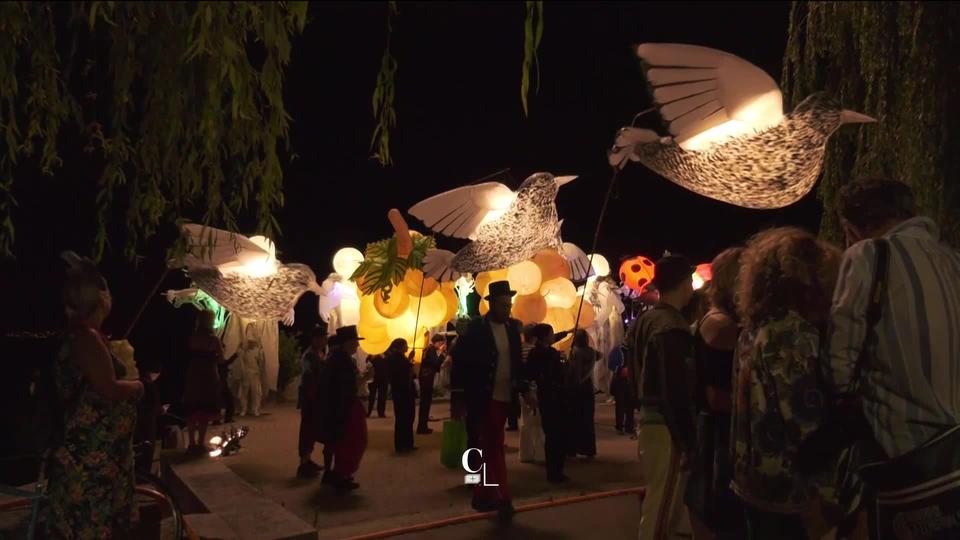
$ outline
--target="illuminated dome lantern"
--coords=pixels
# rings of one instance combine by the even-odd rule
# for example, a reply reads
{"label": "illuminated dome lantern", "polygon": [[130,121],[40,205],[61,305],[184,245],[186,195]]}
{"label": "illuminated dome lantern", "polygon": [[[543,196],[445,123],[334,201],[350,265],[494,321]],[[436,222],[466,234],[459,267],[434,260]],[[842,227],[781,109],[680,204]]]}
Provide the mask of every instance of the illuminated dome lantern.
{"label": "illuminated dome lantern", "polygon": [[610,275],[611,269],[609,262],[603,255],[599,254],[588,255],[588,257],[592,257],[592,266],[595,277],[605,277]]}
{"label": "illuminated dome lantern", "polygon": [[518,295],[529,295],[539,291],[541,284],[541,270],[533,261],[524,261],[508,268],[507,278],[512,289],[517,291]]}
{"label": "illuminated dome lantern", "polygon": [[[586,329],[594,324],[596,317],[596,312],[593,305],[588,300],[583,300],[581,308],[581,297],[578,296],[575,301],[574,305],[570,309],[571,314],[575,321],[578,329]],[[578,310],[579,308],[579,319],[577,318]]]}
{"label": "illuminated dome lantern", "polygon": [[543,297],[539,293],[515,297],[511,315],[525,324],[533,324],[542,322],[547,314],[547,304]]}
{"label": "illuminated dome lantern", "polygon": [[555,332],[567,331],[573,329],[575,323],[573,315],[570,309],[558,308],[548,308],[546,317],[543,322],[552,326]]}
{"label": "illuminated dome lantern", "polygon": [[348,280],[364,260],[363,253],[356,249],[351,247],[347,247],[339,250],[335,253],[333,260],[333,266],[336,273],[337,273]]}
{"label": "illuminated dome lantern", "polygon": [[417,303],[419,300],[419,321],[418,326],[430,328],[440,325],[444,322],[444,318],[447,312],[447,304],[446,300],[441,292],[438,290],[430,294],[419,299],[413,299],[410,304],[409,311],[417,315]]}
{"label": "illuminated dome lantern", "polygon": [[623,262],[620,268],[620,279],[623,284],[639,294],[642,294],[653,278],[655,273],[655,268],[654,263],[647,258],[642,256],[638,256],[627,260]]}
{"label": "illuminated dome lantern", "polygon": [[475,283],[475,289],[482,298],[486,296],[488,292],[489,283],[500,281],[508,280],[508,269],[500,269],[487,272],[482,272],[478,274]]}
{"label": "illuminated dome lantern", "polygon": [[544,282],[541,286],[540,293],[544,298],[548,308],[556,308],[567,309],[573,306],[577,296],[577,290],[573,283],[568,279],[560,277]]}
{"label": "illuminated dome lantern", "polygon": [[569,279],[571,275],[568,264],[561,254],[554,249],[545,249],[538,252],[533,258],[533,262],[541,269],[541,279],[545,282],[557,278],[561,278]]}

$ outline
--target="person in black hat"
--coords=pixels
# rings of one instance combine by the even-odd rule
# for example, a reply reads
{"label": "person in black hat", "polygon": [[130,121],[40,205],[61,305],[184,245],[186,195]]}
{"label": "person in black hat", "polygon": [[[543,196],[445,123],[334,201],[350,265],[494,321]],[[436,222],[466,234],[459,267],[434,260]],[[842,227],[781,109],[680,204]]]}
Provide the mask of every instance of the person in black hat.
{"label": "person in black hat", "polygon": [[565,389],[565,370],[560,353],[551,346],[555,341],[553,329],[550,324],[537,324],[531,330],[533,348],[529,353],[525,366],[530,381],[535,384],[544,435],[544,452],[546,464],[547,480],[552,483],[561,483],[568,480],[563,471],[569,442],[567,434],[567,427],[569,407]]}
{"label": "person in black hat", "polygon": [[[298,406],[300,410],[300,423],[298,449],[300,461],[297,471],[297,477],[304,479],[315,478],[324,467],[312,461],[311,457],[315,443],[319,437],[316,431],[318,412],[319,414],[320,384],[326,364],[328,338],[326,326],[317,326],[311,333],[310,347],[305,351],[301,359],[302,367]],[[328,452],[325,448],[324,455],[326,461],[325,466],[329,466],[333,456],[327,459]]]}
{"label": "person in black hat", "polygon": [[693,295],[692,275],[695,269],[684,256],[668,255],[656,262],[653,283],[661,295],[658,304],[643,314],[637,324],[633,349],[636,353],[631,360],[630,375],[635,385],[639,411],[638,450],[647,484],[647,491],[642,507],[639,536],[640,540],[672,537],[686,515],[682,507],[686,482],[686,468],[696,447],[690,376],[693,340],[690,329],[681,312]]}
{"label": "person in black hat", "polygon": [[325,406],[324,439],[332,444],[334,455],[333,471],[329,471],[332,482],[340,494],[360,487],[352,477],[358,469],[367,445],[366,409],[358,394],[359,371],[353,356],[359,348],[359,342],[362,338],[358,336],[356,326],[340,327],[331,341],[336,345],[329,356],[324,385],[327,390],[327,396],[323,399]]}
{"label": "person in black hat", "polygon": [[434,381],[445,359],[446,351],[446,337],[442,334],[435,334],[431,339],[429,347],[424,352],[418,375],[420,391],[420,404],[417,434],[430,434],[434,432],[428,426],[433,395]]}
{"label": "person in black hat", "polygon": [[[476,485],[473,499],[473,508],[481,512],[497,510],[503,522],[512,519],[513,508],[507,482],[504,448],[504,427],[512,401],[518,393],[524,393],[529,403],[536,408],[536,398],[529,392],[521,357],[521,322],[510,318],[512,298],[517,293],[511,290],[508,281],[490,283],[487,299],[491,308],[486,316],[471,321],[458,341],[453,369],[458,372],[452,378],[462,384],[465,404],[469,448],[480,448],[488,484],[499,484],[495,486]],[[470,452],[471,458],[477,458],[471,467],[480,467],[480,456],[475,452]]]}

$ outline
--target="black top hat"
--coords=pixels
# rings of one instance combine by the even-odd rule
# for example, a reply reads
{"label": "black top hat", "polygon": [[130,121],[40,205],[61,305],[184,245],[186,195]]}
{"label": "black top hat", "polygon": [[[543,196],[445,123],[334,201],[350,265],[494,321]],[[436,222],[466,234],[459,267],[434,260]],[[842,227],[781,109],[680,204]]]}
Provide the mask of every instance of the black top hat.
{"label": "black top hat", "polygon": [[496,282],[490,283],[487,296],[484,298],[488,301],[497,296],[508,296],[512,297],[516,295],[516,291],[511,290],[510,285],[508,281],[498,281]]}
{"label": "black top hat", "polygon": [[361,340],[365,339],[358,335],[357,326],[353,325],[345,326],[337,329],[335,337],[336,339],[335,343],[340,344],[353,340]]}
{"label": "black top hat", "polygon": [[663,257],[655,263],[654,277],[652,283],[659,291],[663,292],[671,290],[678,286],[686,279],[690,279],[696,268],[691,264],[687,258],[681,255],[670,254]]}

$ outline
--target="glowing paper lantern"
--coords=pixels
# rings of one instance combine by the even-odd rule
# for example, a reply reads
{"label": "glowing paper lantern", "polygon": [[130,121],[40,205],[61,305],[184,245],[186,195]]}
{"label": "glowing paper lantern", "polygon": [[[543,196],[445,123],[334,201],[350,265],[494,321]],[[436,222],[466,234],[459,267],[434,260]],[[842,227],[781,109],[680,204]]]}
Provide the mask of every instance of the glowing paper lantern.
{"label": "glowing paper lantern", "polygon": [[541,277],[544,282],[561,277],[566,279],[570,279],[570,269],[565,259],[554,249],[545,249],[538,252],[533,258],[533,262],[541,269]]}
{"label": "glowing paper lantern", "polygon": [[627,260],[623,262],[620,268],[620,276],[621,282],[635,292],[642,294],[653,278],[655,274],[655,268],[654,263],[645,257],[639,256]]}
{"label": "glowing paper lantern", "polygon": [[704,263],[696,266],[695,272],[692,274],[693,286],[694,290],[697,290],[701,288],[708,282],[712,280],[712,267],[710,263]]}
{"label": "glowing paper lantern", "polygon": [[385,341],[389,342],[389,336],[387,328],[382,319],[377,321],[372,321],[364,320],[362,316],[360,322],[358,325],[358,334],[366,341],[377,342],[377,343]]}
{"label": "glowing paper lantern", "polygon": [[416,302],[415,298],[411,300],[410,296],[403,287],[394,287],[389,297],[389,300],[384,300],[383,295],[377,292],[372,295],[374,307],[379,315],[387,319],[394,319],[400,316],[407,311],[409,305]]}
{"label": "glowing paper lantern", "polygon": [[540,269],[533,261],[524,261],[508,268],[507,278],[512,289],[516,291],[520,295],[528,295],[539,291],[542,282]]}
{"label": "glowing paper lantern", "polygon": [[364,260],[363,253],[356,249],[351,247],[339,249],[335,254],[333,260],[333,266],[336,273],[347,279],[352,275]]}
{"label": "glowing paper lantern", "polygon": [[408,310],[399,317],[387,320],[386,323],[387,331],[391,339],[403,338],[407,340],[408,344],[412,342],[416,332],[415,331],[416,317],[414,313]]}
{"label": "glowing paper lantern", "polygon": [[572,306],[577,296],[577,290],[573,283],[568,279],[560,277],[545,281],[541,286],[540,293],[544,298],[548,308],[559,308],[566,309]]}
{"label": "glowing paper lantern", "polygon": [[481,300],[478,307],[479,312],[481,316],[486,316],[489,311],[490,307],[488,301],[484,300]]}
{"label": "glowing paper lantern", "polygon": [[459,307],[459,300],[455,290],[455,286],[454,282],[446,282],[441,285],[439,291],[443,296],[446,303],[446,312],[443,321],[448,322],[455,318]]}
{"label": "glowing paper lantern", "polygon": [[416,315],[419,301],[419,326],[430,328],[437,326],[444,322],[444,318],[447,312],[447,303],[442,293],[438,290],[419,299],[413,298],[410,304],[409,311]]}
{"label": "glowing paper lantern", "polygon": [[570,310],[565,308],[548,308],[546,316],[543,321],[543,322],[552,326],[555,332],[558,332],[573,329],[575,322],[572,314]]}
{"label": "glowing paper lantern", "polygon": [[543,297],[539,294],[531,294],[529,295],[519,296],[515,297],[512,312],[513,317],[519,320],[525,324],[533,324],[542,322],[547,314],[547,304]]}
{"label": "glowing paper lantern", "polygon": [[561,352],[569,352],[572,347],[573,334],[569,334],[559,341],[553,344],[552,347]]}
{"label": "glowing paper lantern", "polygon": [[577,297],[575,303],[570,309],[572,317],[577,320],[578,308],[580,315],[577,324],[577,328],[584,329],[592,326],[596,318],[596,313],[592,304],[588,300],[583,300],[581,308],[581,297]]}
{"label": "glowing paper lantern", "polygon": [[[385,353],[389,346],[392,340],[386,339],[379,341],[373,341],[369,338],[360,341],[360,348],[369,355],[377,355]],[[358,333],[360,333],[360,329],[358,326]],[[360,337],[364,337],[362,333]]]}
{"label": "glowing paper lantern", "polygon": [[435,278],[425,277],[422,271],[415,269],[407,269],[404,279],[403,285],[409,295],[413,297],[428,296],[437,290],[440,284]]}
{"label": "glowing paper lantern", "polygon": [[508,279],[508,269],[499,269],[487,272],[482,272],[477,275],[475,288],[478,294],[483,298],[488,294],[488,288],[491,282],[503,281]]}
{"label": "glowing paper lantern", "polygon": [[611,268],[607,259],[602,254],[593,254],[587,256],[592,258],[592,267],[596,277],[604,277],[610,275]]}
{"label": "glowing paper lantern", "polygon": [[[623,167],[628,160],[637,161],[677,184],[701,195],[747,208],[780,208],[798,201],[812,189],[820,173],[828,138],[843,124],[876,122],[871,117],[841,108],[839,102],[824,92],[814,93],[798,104],[790,114],[784,114],[782,95],[777,83],[763,70],[732,54],[704,47],[681,44],[645,43],[636,48],[661,117],[668,123],[670,136],[664,137],[649,129],[623,128],[618,134],[608,162],[615,167]],[[709,82],[703,79],[709,73]]]}

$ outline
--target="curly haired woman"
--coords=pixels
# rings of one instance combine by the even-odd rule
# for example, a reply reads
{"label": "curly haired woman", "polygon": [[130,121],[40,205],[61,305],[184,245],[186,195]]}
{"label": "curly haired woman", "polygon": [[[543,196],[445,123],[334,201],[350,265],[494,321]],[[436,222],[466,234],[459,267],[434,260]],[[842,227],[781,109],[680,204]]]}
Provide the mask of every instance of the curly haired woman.
{"label": "curly haired woman", "polygon": [[741,266],[737,281],[736,305],[743,328],[739,341],[733,369],[733,451],[734,477],[730,487],[744,502],[749,539],[807,539],[807,524],[801,515],[817,507],[820,496],[818,482],[796,472],[795,461],[800,442],[819,427],[824,411],[824,401],[816,376],[823,327],[828,318],[831,295],[838,267],[839,252],[806,232],[795,228],[778,228],[759,233],[751,239],[741,256]]}

